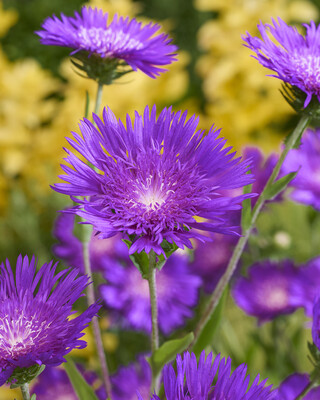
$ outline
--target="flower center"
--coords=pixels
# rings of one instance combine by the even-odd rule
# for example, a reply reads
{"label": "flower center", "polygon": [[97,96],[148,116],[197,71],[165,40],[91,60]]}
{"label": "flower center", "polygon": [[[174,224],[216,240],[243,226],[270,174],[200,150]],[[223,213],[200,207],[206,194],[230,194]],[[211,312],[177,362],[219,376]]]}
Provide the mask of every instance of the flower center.
{"label": "flower center", "polygon": [[28,353],[35,343],[41,333],[49,327],[46,321],[42,321],[40,324],[36,321],[34,316],[30,317],[26,317],[23,312],[17,310],[17,319],[7,315],[0,317],[0,349],[13,358],[14,358],[22,354]]}
{"label": "flower center", "polygon": [[303,81],[305,87],[309,89],[315,89],[320,90],[320,57],[312,54],[305,54],[293,53],[291,56],[291,62],[294,67],[294,74],[299,76],[301,81]]}
{"label": "flower center", "polygon": [[151,190],[141,194],[141,198],[140,196],[139,199],[140,203],[144,204],[147,208],[154,210],[155,210],[160,207],[159,206],[165,202],[165,194],[160,192],[155,191],[151,189]]}
{"label": "flower center", "polygon": [[273,282],[274,283],[269,283],[265,284],[261,293],[261,300],[263,305],[268,309],[280,310],[288,306],[288,293],[286,289],[286,285],[280,284],[282,283],[277,284]]}
{"label": "flower center", "polygon": [[115,55],[114,52],[123,51],[137,50],[141,49],[143,45],[140,41],[136,39],[131,37],[130,34],[124,32],[120,30],[116,31],[109,29],[90,27],[92,28],[86,28],[82,26],[78,29],[77,34],[78,38],[80,47],[84,48],[84,49],[93,51],[102,55],[105,57],[112,57]]}

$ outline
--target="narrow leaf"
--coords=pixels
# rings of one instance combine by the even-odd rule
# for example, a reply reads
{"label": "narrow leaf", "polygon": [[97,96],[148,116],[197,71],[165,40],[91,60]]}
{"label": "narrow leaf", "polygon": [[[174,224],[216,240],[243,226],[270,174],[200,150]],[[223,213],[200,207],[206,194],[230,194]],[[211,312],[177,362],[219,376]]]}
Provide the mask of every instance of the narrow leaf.
{"label": "narrow leaf", "polygon": [[176,339],[165,342],[160,348],[156,350],[152,357],[150,359],[151,366],[156,377],[162,369],[164,365],[175,359],[176,355],[184,351],[192,341],[194,337],[192,332],[180,339]]}
{"label": "narrow leaf", "polygon": [[197,358],[203,350],[208,346],[212,345],[214,338],[221,321],[226,301],[228,294],[228,288],[226,288],[223,293],[219,302],[214,312],[207,323],[195,344],[194,344],[192,352],[193,351],[195,354]]}
{"label": "narrow leaf", "polygon": [[88,385],[88,384],[85,380],[80,372],[79,372],[71,358],[67,357],[66,356],[67,362],[68,363],[64,363],[64,367],[72,385],[75,392],[80,400],[98,400],[92,387]]}
{"label": "narrow leaf", "polygon": [[284,190],[287,186],[296,176],[298,172],[297,170],[296,172],[292,172],[284,176],[276,181],[268,188],[264,191],[263,191],[262,195],[265,200],[271,200],[275,198],[278,194]]}

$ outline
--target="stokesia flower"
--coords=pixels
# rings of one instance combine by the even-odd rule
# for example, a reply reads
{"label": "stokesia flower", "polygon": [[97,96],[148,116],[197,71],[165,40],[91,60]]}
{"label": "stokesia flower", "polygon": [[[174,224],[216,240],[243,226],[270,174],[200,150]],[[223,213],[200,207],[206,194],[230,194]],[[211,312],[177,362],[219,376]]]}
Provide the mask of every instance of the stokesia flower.
{"label": "stokesia flower", "polygon": [[[189,400],[193,399],[200,400],[224,400],[228,399],[237,400],[278,400],[277,391],[271,391],[271,386],[265,386],[267,379],[259,383],[259,374],[249,387],[250,375],[246,376],[247,370],[247,366],[243,363],[231,373],[231,359],[220,359],[220,355],[216,356],[214,360],[211,352],[206,358],[203,350],[198,365],[196,357],[193,353],[185,353],[183,359],[179,354],[176,359],[177,369],[177,375],[171,365],[166,365],[163,370],[163,378],[165,394],[167,400]],[[152,395],[151,400],[159,400],[158,395]],[[215,378],[218,368],[219,369],[216,380]],[[138,399],[142,400],[141,394]]]}
{"label": "stokesia flower", "polygon": [[310,205],[320,212],[320,129],[313,130],[307,129],[302,138],[300,147],[297,149],[292,149],[287,156],[284,162],[282,169],[283,176],[284,175],[291,172],[297,172],[296,177],[289,183],[293,190],[291,194],[291,198],[296,201],[303,204]]}
{"label": "stokesia flower", "polygon": [[36,264],[34,256],[29,263],[28,257],[19,256],[17,262],[15,276],[8,261],[0,266],[0,322],[0,385],[4,384],[9,378],[13,378],[23,369],[35,366],[48,365],[56,366],[64,362],[64,356],[74,348],[82,348],[86,347],[86,342],[80,339],[83,335],[82,331],[101,307],[96,304],[92,305],[85,311],[75,318],[69,319],[73,313],[72,308],[73,304],[81,295],[88,283],[88,278],[84,276],[78,276],[77,270],[68,269],[54,275],[57,265],[50,262],[44,265],[36,273]]}
{"label": "stokesia flower", "polygon": [[[279,394],[281,400],[295,400],[300,395],[310,382],[310,377],[306,374],[296,373],[287,377],[280,385],[278,390]],[[318,400],[320,397],[320,385],[310,390],[307,395],[306,394],[301,400]]]}
{"label": "stokesia flower", "polygon": [[[71,54],[77,57],[84,52],[84,57],[80,57],[81,61],[89,62],[92,68],[95,62],[101,61],[107,66],[129,65],[134,72],[139,69],[149,76],[154,78],[165,70],[162,66],[167,65],[176,60],[175,55],[177,47],[171,44],[171,39],[165,34],[155,34],[160,29],[160,25],[151,23],[144,25],[132,19],[115,16],[108,25],[108,14],[99,9],[83,6],[80,13],[75,12],[74,17],[68,17],[61,13],[61,20],[55,16],[47,18],[42,25],[43,30],[36,32],[42,44],[66,47],[73,49]],[[101,62],[99,66],[101,71]]]}
{"label": "stokesia flower", "polygon": [[[54,190],[71,196],[79,205],[72,210],[93,226],[96,231],[100,232],[100,238],[109,238],[120,232],[127,235],[133,243],[129,253],[154,250],[157,254],[165,253],[161,246],[164,241],[176,244],[179,248],[192,247],[190,239],[210,240],[211,233],[235,234],[236,227],[227,225],[228,213],[233,210],[240,209],[242,200],[253,195],[235,195],[223,194],[223,190],[233,189],[247,185],[253,181],[252,175],[247,173],[251,162],[240,162],[240,158],[234,158],[234,153],[230,153],[230,148],[223,148],[226,141],[218,137],[220,130],[210,129],[206,136],[202,130],[196,130],[198,120],[194,115],[187,121],[187,112],[173,113],[171,109],[164,109],[157,119],[155,106],[150,112],[147,106],[143,116],[135,114],[134,126],[127,115],[127,127],[117,121],[110,109],[103,111],[103,122],[97,115],[93,114],[97,128],[86,118],[79,124],[83,137],[74,133],[75,140],[68,139],[71,146],[80,153],[80,157],[67,150],[68,155],[66,160],[72,167],[64,165],[62,167],[66,174],[60,177],[67,182],[54,185]],[[82,155],[92,166],[86,165],[82,160]],[[210,232],[202,235],[200,230]]]}
{"label": "stokesia flower", "polygon": [[[36,400],[45,400],[49,399],[60,400],[79,400],[68,377],[64,369],[55,367],[46,367],[37,380],[36,384],[32,388],[31,392],[36,394]],[[89,385],[96,387],[100,387],[94,392],[99,400],[105,400],[107,397],[104,388],[101,384],[97,375],[91,371],[85,371],[80,365],[76,366]]]}
{"label": "stokesia flower", "polygon": [[148,397],[150,392],[151,378],[151,369],[149,364],[143,356],[139,356],[137,362],[133,364],[126,366],[121,366],[115,374],[111,376],[112,390],[112,400],[137,400],[137,390],[142,397]]}
{"label": "stokesia flower", "polygon": [[257,317],[260,323],[270,320],[280,315],[293,313],[299,307],[303,306],[305,302],[305,288],[307,285],[306,279],[292,263],[289,259],[278,264],[268,261],[257,263],[250,267],[248,271],[248,277],[240,277],[236,280],[232,290],[233,297],[238,306],[244,310],[249,315]]}
{"label": "stokesia flower", "polygon": [[[140,273],[130,260],[125,268],[119,263],[105,266],[104,277],[108,283],[100,286],[101,297],[112,314],[115,320],[119,319],[124,327],[151,332],[151,312],[149,288],[147,280],[143,279]],[[158,317],[159,329],[166,335],[170,334],[173,330],[184,325],[187,318],[191,318],[193,315],[192,308],[197,305],[199,292],[202,282],[200,278],[194,274],[190,273],[187,259],[183,256],[176,253],[170,256],[161,271],[156,271],[158,306]]]}
{"label": "stokesia flower", "polygon": [[243,37],[247,47],[254,51],[256,54],[255,58],[265,67],[275,72],[273,76],[280,79],[286,83],[299,89],[305,93],[306,97],[304,103],[306,108],[315,94],[320,101],[320,59],[319,52],[320,30],[312,20],[309,24],[302,24],[306,29],[305,36],[301,35],[295,27],[289,26],[278,17],[278,22],[273,19],[273,25],[260,23],[258,26],[262,39],[251,36],[248,32],[246,37]]}

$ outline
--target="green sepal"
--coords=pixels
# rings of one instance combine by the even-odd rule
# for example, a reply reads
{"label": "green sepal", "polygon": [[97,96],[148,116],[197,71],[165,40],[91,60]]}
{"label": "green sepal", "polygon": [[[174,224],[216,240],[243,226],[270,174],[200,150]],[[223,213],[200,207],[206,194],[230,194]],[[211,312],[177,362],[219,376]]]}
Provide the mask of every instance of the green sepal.
{"label": "green sepal", "polygon": [[314,343],[308,342],[308,347],[310,355],[309,358],[312,364],[319,370],[320,370],[320,352],[316,345]]}
{"label": "green sepal", "polygon": [[197,357],[200,355],[202,351],[206,349],[207,346],[211,346],[213,342],[216,333],[220,325],[222,318],[226,302],[228,295],[228,290],[227,286],[224,290],[222,295],[216,308],[205,326],[194,345],[192,350]]}
{"label": "green sepal", "polygon": [[72,56],[71,61],[76,70],[80,71],[79,75],[96,81],[103,85],[108,85],[112,84],[115,80],[128,73],[132,72],[132,68],[125,62],[116,58],[103,58],[99,56],[94,54],[90,54],[84,51],[80,51]]}
{"label": "green sepal", "polygon": [[36,400],[36,394],[33,394],[30,399],[31,400]]}
{"label": "green sepal", "polygon": [[161,245],[166,255],[166,258],[163,254],[157,255],[156,269],[161,270],[165,264],[167,260],[178,248],[178,246],[174,243],[169,243],[168,241],[164,240]]}
{"label": "green sepal", "polygon": [[181,338],[168,341],[158,348],[150,358],[148,358],[148,361],[151,366],[154,376],[157,376],[161,371],[164,365],[175,359],[177,354],[183,352],[187,348],[194,338],[194,334],[192,332]]}
{"label": "green sepal", "polygon": [[27,368],[22,368],[18,367],[14,370],[12,375],[11,376],[7,381],[8,384],[10,384],[10,388],[13,389],[17,388],[27,383],[28,384],[43,372],[45,368],[45,365],[40,365],[36,364],[32,366]]}
{"label": "green sepal", "polygon": [[288,174],[277,180],[273,183],[267,189],[262,192],[262,195],[265,200],[271,200],[273,199],[286,188],[289,183],[295,178],[298,172],[297,170],[296,172],[292,172]]}
{"label": "green sepal", "polygon": [[67,374],[75,392],[80,400],[98,400],[92,387],[87,383],[82,375],[78,370],[71,358],[65,357],[67,361],[64,365],[65,370]]}
{"label": "green sepal", "polygon": [[306,108],[304,105],[307,95],[306,93],[297,87],[291,85],[287,83],[283,83],[280,92],[288,103],[297,113],[306,115],[312,117],[310,118],[319,119],[320,117],[320,110],[319,101],[316,95],[313,95],[310,102]]}
{"label": "green sepal", "polygon": [[[143,251],[139,253],[136,253],[129,255],[131,260],[133,263],[137,268],[141,274],[143,278],[144,279],[148,279],[149,262],[149,258],[147,254]],[[128,247],[129,250],[130,248],[133,243],[129,240],[123,239],[123,241]]]}

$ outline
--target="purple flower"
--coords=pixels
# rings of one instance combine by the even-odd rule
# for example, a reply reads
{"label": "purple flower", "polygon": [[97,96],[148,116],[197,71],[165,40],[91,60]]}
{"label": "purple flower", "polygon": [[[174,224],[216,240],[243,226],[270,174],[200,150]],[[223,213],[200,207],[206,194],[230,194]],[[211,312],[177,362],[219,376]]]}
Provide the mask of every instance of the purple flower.
{"label": "purple flower", "polygon": [[320,257],[316,257],[308,262],[306,265],[299,268],[299,278],[301,283],[303,282],[300,289],[301,291],[302,306],[305,308],[305,312],[307,316],[311,317],[313,313],[314,304],[315,300],[320,294]]}
{"label": "purple flower", "polygon": [[[78,400],[78,396],[76,394],[64,369],[53,367],[46,367],[37,380],[36,384],[32,388],[32,393],[36,394],[37,400],[45,400],[49,399],[62,400]],[[86,371],[78,365],[78,368],[87,382],[89,384],[96,387],[98,382],[98,376],[94,372]],[[99,389],[95,391],[99,400],[105,400],[107,396],[106,396],[104,388],[100,385]]]}
{"label": "purple flower", "polygon": [[[156,107],[150,112],[147,106],[143,116],[135,114],[134,127],[127,115],[127,128],[108,110],[104,109],[102,122],[97,115],[93,115],[97,128],[87,118],[81,122],[80,127],[83,137],[74,133],[75,140],[67,140],[95,169],[87,165],[69,150],[66,160],[72,167],[64,165],[62,167],[66,174],[61,177],[68,183],[55,184],[54,190],[69,195],[80,204],[72,209],[100,232],[100,238],[112,237],[119,232],[129,235],[134,240],[129,253],[154,250],[158,254],[165,253],[161,245],[163,241],[173,242],[179,247],[192,247],[190,238],[209,240],[212,232],[231,234],[235,233],[233,227],[227,225],[227,216],[230,211],[241,208],[240,204],[243,199],[253,195],[230,196],[221,194],[223,190],[239,188],[252,182],[252,175],[246,173],[250,166],[250,162],[240,162],[240,158],[233,158],[234,153],[229,153],[230,148],[223,148],[226,141],[218,137],[219,131],[211,128],[206,136],[202,130],[196,131],[198,120],[194,116],[187,120],[187,112],[174,113],[169,109],[164,109],[156,120]],[[209,237],[198,231],[209,231]]]}
{"label": "purple flower", "polygon": [[154,78],[166,70],[160,66],[168,65],[176,60],[175,55],[177,47],[171,44],[171,41],[166,34],[155,34],[160,29],[160,25],[150,23],[144,26],[134,19],[130,20],[126,18],[115,16],[109,25],[108,22],[108,13],[104,14],[102,10],[94,9],[83,6],[80,13],[75,12],[74,17],[68,17],[61,13],[61,20],[55,16],[46,19],[42,26],[43,30],[35,32],[40,38],[42,44],[66,47],[73,49],[71,56],[82,51],[87,52],[88,57],[94,55],[106,61],[111,60],[117,60],[121,66],[121,61],[126,63],[135,71],[139,69],[149,76]]}
{"label": "purple flower", "polygon": [[244,310],[247,314],[257,317],[260,322],[265,322],[283,314],[289,314],[295,311],[298,307],[302,307],[305,302],[305,293],[304,288],[306,284],[304,277],[299,273],[299,269],[294,266],[290,260],[286,260],[280,264],[267,261],[255,264],[249,268],[247,278],[243,277],[239,277],[234,284],[232,291],[233,297],[238,306]]}
{"label": "purple flower", "polygon": [[29,263],[28,257],[19,256],[16,266],[15,276],[8,261],[0,266],[0,300],[1,304],[0,311],[1,328],[0,337],[0,386],[12,375],[16,368],[26,368],[36,365],[58,365],[65,361],[63,357],[74,348],[82,348],[86,347],[86,342],[79,339],[83,336],[82,332],[101,306],[94,304],[76,318],[69,320],[72,310],[72,305],[81,295],[87,284],[87,276],[78,276],[77,270],[65,270],[54,276],[57,264],[49,263],[44,265],[36,273],[36,264],[34,256]]}
{"label": "purple flower", "polygon": [[298,149],[294,149],[290,151],[286,158],[282,168],[282,173],[285,174],[296,171],[298,172],[295,178],[291,181],[290,186],[294,189],[291,196],[295,201],[308,205],[310,205],[319,211],[320,209],[320,129],[315,130],[307,129],[302,138],[301,145]]}
{"label": "purple flower", "polygon": [[[148,282],[142,278],[140,273],[129,258],[127,246],[122,241],[119,235],[106,239],[98,239],[93,233],[89,246],[90,260],[93,270],[101,272],[108,283],[100,286],[101,295],[114,320],[120,320],[123,326],[146,331],[151,331],[151,317]],[[168,334],[174,329],[183,325],[186,319],[192,317],[192,307],[196,306],[198,299],[198,293],[202,282],[195,272],[191,273],[187,257],[178,251],[170,257],[161,271],[157,271],[157,285],[159,308],[159,326],[163,333]],[[59,237],[60,243],[56,245],[54,249],[65,249],[59,253],[68,255],[68,264],[75,266],[75,262],[78,258],[78,244],[73,235],[74,215],[70,219],[70,214],[62,213],[57,222],[55,230]],[[75,257],[69,257],[71,253]]]}
{"label": "purple flower", "polygon": [[314,343],[320,351],[320,297],[319,297],[315,300],[313,310],[313,315],[312,334],[312,338]]}
{"label": "purple flower", "polygon": [[[281,400],[295,400],[302,391],[306,388],[310,381],[308,374],[300,374],[296,373],[287,377],[280,385],[278,390],[279,394]],[[302,400],[318,400],[320,397],[320,386],[314,388],[305,396],[304,396]]]}
{"label": "purple flower", "polygon": [[[125,268],[120,263],[108,266],[105,269],[104,277],[109,284],[100,286],[101,295],[105,303],[112,313],[115,319],[120,319],[122,323],[125,327],[151,332],[151,312],[148,282],[142,278],[140,273],[130,261]],[[192,274],[188,270],[188,263],[186,258],[177,254],[172,254],[162,269],[156,273],[158,302],[158,320],[160,330],[166,335],[170,334],[173,330],[184,325],[186,319],[193,316],[192,307],[195,307],[198,301],[198,293],[202,282],[200,278]]]}
{"label": "purple flower", "polygon": [[112,389],[112,400],[137,400],[137,392],[138,390],[141,396],[147,398],[150,392],[151,378],[151,371],[150,367],[148,363],[144,357],[140,356],[137,363],[124,367],[120,367],[116,374],[111,377]]}
{"label": "purple flower", "polygon": [[272,19],[273,25],[260,23],[258,26],[262,39],[254,37],[247,33],[247,36],[243,38],[246,43],[246,46],[256,53],[255,57],[261,65],[275,72],[275,75],[270,75],[282,80],[287,83],[300,89],[307,94],[304,104],[304,108],[308,106],[313,94],[320,100],[320,73],[319,52],[320,28],[315,26],[315,22],[311,21],[310,25],[302,24],[306,29],[306,33],[305,37],[299,33],[295,27],[289,26],[278,17],[278,22]]}
{"label": "purple flower", "polygon": [[[167,400],[189,400],[193,399],[200,400],[224,400],[228,399],[237,400],[278,400],[277,391],[271,391],[271,386],[265,387],[266,380],[259,383],[259,374],[249,387],[250,375],[246,376],[247,370],[247,366],[243,363],[231,373],[231,359],[220,359],[220,354],[213,359],[212,352],[206,358],[203,350],[197,365],[197,359],[193,353],[185,353],[183,359],[179,354],[176,359],[177,369],[177,375],[171,365],[166,365],[163,370],[163,378],[165,394]],[[152,399],[157,400],[160,398],[156,395],[152,395]],[[218,375],[214,383],[215,375]]]}

